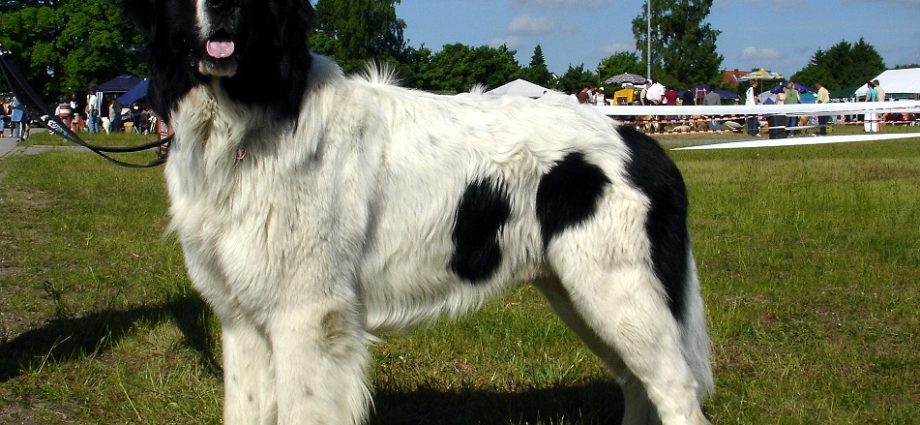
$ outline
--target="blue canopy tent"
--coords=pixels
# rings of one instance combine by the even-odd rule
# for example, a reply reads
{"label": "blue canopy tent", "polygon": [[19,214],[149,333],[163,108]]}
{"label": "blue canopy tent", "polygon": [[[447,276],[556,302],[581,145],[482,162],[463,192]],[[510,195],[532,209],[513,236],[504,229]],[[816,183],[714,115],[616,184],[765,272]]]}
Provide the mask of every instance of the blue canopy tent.
{"label": "blue canopy tent", "polygon": [[128,91],[142,81],[140,78],[128,74],[124,74],[114,78],[95,87],[92,91],[110,93],[119,92],[123,93]]}
{"label": "blue canopy tent", "polygon": [[116,98],[116,102],[122,105],[129,105],[134,102],[140,99],[145,97],[147,94],[149,82],[148,80],[144,80],[129,89],[126,93]]}
{"label": "blue canopy tent", "polygon": [[740,99],[739,95],[730,91],[719,88],[717,88],[712,91],[714,91],[718,94],[719,94],[722,100],[740,100]]}
{"label": "blue canopy tent", "polygon": [[[801,84],[795,83],[795,89],[800,93],[815,93],[815,91]],[[783,90],[783,88],[789,83],[784,83],[780,82],[774,87],[769,91],[774,94],[777,94]]]}

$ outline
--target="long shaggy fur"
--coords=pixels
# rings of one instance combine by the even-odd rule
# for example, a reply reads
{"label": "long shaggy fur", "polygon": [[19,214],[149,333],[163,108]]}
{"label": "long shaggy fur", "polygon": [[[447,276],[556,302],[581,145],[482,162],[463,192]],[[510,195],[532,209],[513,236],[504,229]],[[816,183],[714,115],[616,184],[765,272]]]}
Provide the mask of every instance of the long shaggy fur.
{"label": "long shaggy fur", "polygon": [[313,12],[303,0],[125,0],[126,9],[148,41],[151,102],[176,130],[166,169],[172,227],[181,242],[192,283],[221,319],[225,392],[224,422],[228,424],[358,424],[365,420],[371,402],[367,385],[368,347],[376,330],[422,324],[474,310],[490,296],[516,282],[534,282],[560,316],[611,369],[623,387],[627,405],[623,424],[704,424],[700,404],[712,385],[705,320],[687,229],[687,198],[680,173],[654,141],[587,108],[561,102],[472,94],[444,97],[393,86],[392,74],[373,69],[363,76],[345,77],[332,61],[309,53],[306,42]]}

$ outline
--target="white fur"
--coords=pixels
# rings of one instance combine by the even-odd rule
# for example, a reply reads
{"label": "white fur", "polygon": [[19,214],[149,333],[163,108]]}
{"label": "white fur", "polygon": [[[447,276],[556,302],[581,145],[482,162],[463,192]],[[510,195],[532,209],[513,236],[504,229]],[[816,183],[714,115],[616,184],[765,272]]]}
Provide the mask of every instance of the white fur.
{"label": "white fur", "polygon": [[[649,242],[643,228],[650,201],[625,180],[624,164],[631,152],[616,138],[615,123],[590,109],[559,102],[473,94],[445,97],[394,87],[377,71],[364,78],[347,78],[328,60],[316,55],[297,126],[266,126],[270,117],[227,98],[217,83],[194,88],[171,115],[177,133],[166,168],[173,227],[181,242],[192,282],[221,318],[226,392],[225,424],[358,424],[365,420],[370,402],[366,379],[373,331],[429,322],[443,316],[453,317],[480,306],[486,298],[515,282],[535,282],[561,316],[620,377],[628,403],[624,424],[653,423],[657,415],[665,425],[705,423],[698,403],[712,386],[702,306],[695,275],[688,290],[690,323],[681,328],[668,311],[666,297],[652,270]],[[511,218],[500,233],[503,262],[491,280],[475,285],[460,281],[447,265],[453,249],[451,234],[458,201],[468,183],[481,175],[502,179],[511,198]],[[610,177],[595,214],[585,223],[562,233],[544,250],[534,205],[539,178],[568,153],[577,150]]]}
{"label": "white fur", "polygon": [[195,0],[196,9],[195,14],[197,25],[197,30],[201,40],[207,40],[214,32],[210,14],[205,12],[207,9],[207,4],[208,0]]}

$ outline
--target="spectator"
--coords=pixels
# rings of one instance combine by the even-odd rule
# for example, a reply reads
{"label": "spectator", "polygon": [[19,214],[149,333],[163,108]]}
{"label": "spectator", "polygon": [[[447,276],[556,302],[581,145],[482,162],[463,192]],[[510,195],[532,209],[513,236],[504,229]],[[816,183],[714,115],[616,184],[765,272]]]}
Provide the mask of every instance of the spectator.
{"label": "spectator", "polygon": [[[830,98],[829,91],[825,88],[821,82],[816,82],[817,92],[816,103],[821,104],[826,104],[830,103]],[[818,117],[819,133],[821,135],[827,135],[827,128],[829,120],[829,115],[823,113]]]}
{"label": "spectator", "polygon": [[[876,113],[866,113],[864,116],[864,132],[876,133],[879,132],[878,117]],[[867,84],[868,88],[865,97],[865,102],[874,102],[878,101],[878,91],[874,82],[870,82]]]}
{"label": "spectator", "polygon": [[589,92],[589,88],[587,87],[583,87],[576,96],[579,104],[585,104],[589,103],[589,99],[590,97]]}
{"label": "spectator", "polygon": [[21,108],[21,103],[17,97],[14,97],[12,105],[12,110],[11,115],[13,126],[13,134],[19,143],[20,142],[27,139],[29,134],[29,129],[27,119],[27,115],[24,109]]}
{"label": "spectator", "polygon": [[[877,101],[882,102],[886,101],[886,91],[882,88],[878,79],[872,81],[878,94],[877,97]],[[878,123],[878,130],[876,131],[881,131],[881,129],[884,125],[886,120],[880,120]]]}
{"label": "spectator", "polygon": [[696,104],[696,100],[694,92],[692,89],[687,89],[681,97],[682,102],[682,106],[693,106]]}
{"label": "spectator", "polygon": [[[716,91],[712,89],[708,89],[706,94],[703,99],[703,105],[708,106],[717,106],[721,104],[721,97]],[[713,114],[708,124],[708,129],[714,131],[719,130],[720,123],[718,119],[717,120]]]}
{"label": "spectator", "polygon": [[[784,104],[788,105],[799,104],[800,100],[799,92],[797,90],[794,82],[790,81],[784,90]],[[787,121],[787,127],[798,127],[798,117],[795,115],[789,115]],[[787,131],[788,136],[792,131]]]}
{"label": "spectator", "polygon": [[87,91],[85,112],[87,125],[87,129],[90,134],[94,134],[99,132],[98,122],[99,120],[99,103],[96,94],[91,91]]}
{"label": "spectator", "polygon": [[644,84],[642,89],[641,89],[639,97],[639,101],[641,105],[645,105],[648,104],[647,98],[648,94],[648,91],[652,84],[652,80],[647,80]]}
{"label": "spectator", "polygon": [[[756,106],[759,102],[759,98],[757,95],[756,90],[759,84],[757,80],[752,80],[745,94],[745,106]],[[747,116],[748,135],[757,137],[760,135],[759,130],[759,115],[755,114]]]}
{"label": "spectator", "polygon": [[63,98],[56,108],[55,113],[66,128],[70,128],[72,124],[72,120],[73,110],[71,107],[70,101],[66,98]]}
{"label": "spectator", "polygon": [[676,89],[670,88],[665,92],[664,99],[664,103],[669,106],[676,106],[677,104],[678,93]]}
{"label": "spectator", "polygon": [[665,91],[665,87],[658,82],[651,82],[651,84],[647,83],[648,87],[646,91],[646,99],[650,105],[660,105],[664,97]]}
{"label": "spectator", "polygon": [[884,89],[882,88],[878,79],[876,79],[872,81],[872,82],[878,94],[877,97],[877,101],[882,102],[886,101],[886,93]]}

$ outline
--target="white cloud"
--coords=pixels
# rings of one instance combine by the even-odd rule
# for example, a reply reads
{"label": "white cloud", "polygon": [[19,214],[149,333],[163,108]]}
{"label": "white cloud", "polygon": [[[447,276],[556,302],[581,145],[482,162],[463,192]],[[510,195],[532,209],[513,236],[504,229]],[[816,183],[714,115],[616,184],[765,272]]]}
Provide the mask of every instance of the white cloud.
{"label": "white cloud", "polygon": [[506,36],[494,38],[489,43],[490,47],[496,48],[502,45],[506,45],[510,49],[516,50],[522,45],[524,40],[520,36],[514,35],[506,35]]}
{"label": "white cloud", "polygon": [[621,52],[635,52],[635,43],[619,42],[606,45],[597,50],[602,54],[608,56]]}
{"label": "white cloud", "polygon": [[508,32],[511,34],[537,36],[549,34],[557,30],[558,22],[556,19],[548,17],[536,17],[524,14],[516,16],[508,26]]}
{"label": "white cloud", "polygon": [[745,47],[742,51],[740,57],[741,60],[750,61],[755,61],[759,60],[766,61],[775,61],[784,58],[784,54],[781,50],[774,48]]}

